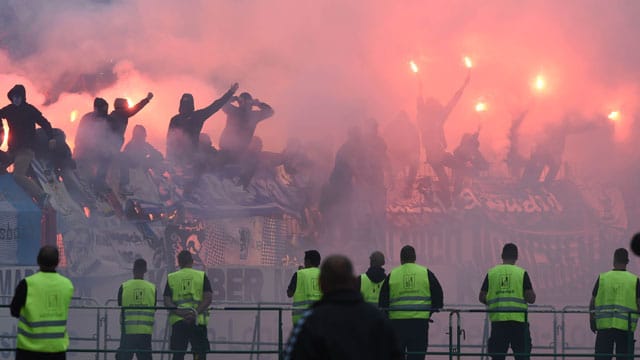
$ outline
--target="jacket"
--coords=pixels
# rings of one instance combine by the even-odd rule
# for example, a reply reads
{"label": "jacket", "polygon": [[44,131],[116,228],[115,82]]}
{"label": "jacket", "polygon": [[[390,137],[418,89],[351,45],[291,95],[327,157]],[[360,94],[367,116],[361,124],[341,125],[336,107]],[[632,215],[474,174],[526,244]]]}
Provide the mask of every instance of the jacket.
{"label": "jacket", "polygon": [[366,303],[360,293],[356,289],[336,291],[326,294],[307,311],[292,332],[286,351],[285,359],[331,359],[335,360],[348,359],[352,360],[363,359],[403,359],[403,353],[390,323],[381,312],[371,305]]}
{"label": "jacket", "polygon": [[[49,139],[54,139],[51,123],[32,105],[26,102],[26,94],[23,85],[16,85],[11,89],[7,95],[9,99],[16,95],[21,97],[23,101],[19,106],[10,104],[0,109],[0,119],[6,119],[9,127],[9,132],[8,147],[9,151],[15,151],[24,148],[34,149],[36,140],[36,124],[43,128]],[[0,125],[0,140],[4,135],[4,131]]]}

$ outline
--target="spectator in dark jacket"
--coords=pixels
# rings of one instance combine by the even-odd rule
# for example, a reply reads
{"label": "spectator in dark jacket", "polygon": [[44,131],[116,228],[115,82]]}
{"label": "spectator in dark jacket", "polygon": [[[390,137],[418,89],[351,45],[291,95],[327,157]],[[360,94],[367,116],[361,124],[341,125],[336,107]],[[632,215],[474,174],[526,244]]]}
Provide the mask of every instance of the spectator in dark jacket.
{"label": "spectator in dark jacket", "polygon": [[[234,162],[243,156],[248,149],[254,135],[258,123],[272,116],[274,112],[270,105],[253,98],[248,92],[244,92],[237,97],[232,98],[230,102],[223,107],[223,111],[227,114],[227,120],[226,125],[220,137],[220,148],[226,155],[231,162]],[[238,104],[238,106],[231,105],[235,100]],[[258,110],[253,110],[254,105]]]}
{"label": "spectator in dark jacket", "polygon": [[85,205],[90,207],[94,205],[94,201],[84,193],[84,191],[76,173],[76,162],[72,157],[72,152],[66,141],[66,135],[62,129],[57,128],[53,128],[54,138],[56,141],[54,149],[49,148],[46,132],[41,128],[36,130],[36,137],[37,139],[35,151],[35,155],[36,159],[44,160],[44,174],[48,182],[53,182],[55,178],[62,177],[64,186],[69,192],[73,199],[83,206]]}
{"label": "spectator in dark jacket", "polygon": [[132,139],[124,146],[123,155],[125,157],[132,167],[138,167],[146,169],[157,169],[162,165],[163,155],[149,143],[146,141],[147,135],[146,128],[141,125],[137,125],[133,128]]}
{"label": "spectator in dark jacket", "polygon": [[127,99],[121,98],[116,98],[114,102],[114,109],[110,114],[112,122],[111,123],[111,127],[119,140],[118,152],[124,143],[125,134],[128,124],[129,118],[134,116],[148,104],[153,97],[153,93],[149,92],[146,97],[133,106],[129,107]]}
{"label": "spectator in dark jacket", "polygon": [[212,141],[209,135],[205,133],[201,133],[199,138],[199,142],[198,151],[196,155],[196,162],[199,168],[198,172],[203,173],[210,173],[216,171],[222,165],[218,150],[213,145]]}
{"label": "spectator in dark jacket", "polygon": [[[12,103],[0,109],[0,119],[6,119],[9,128],[8,151],[10,156],[14,162],[14,166],[13,175],[17,183],[33,198],[42,206],[46,201],[47,196],[37,184],[27,176],[31,161],[34,156],[34,150],[36,139],[36,129],[35,125],[37,124],[45,131],[49,141],[49,147],[54,149],[55,145],[54,136],[51,125],[41,112],[32,105],[26,102],[26,91],[23,85],[17,84],[8,93],[8,98]],[[0,138],[4,138],[4,131],[0,126]]]}
{"label": "spectator in dark jacket", "polygon": [[361,295],[354,287],[355,279],[351,262],[346,256],[334,255],[326,259],[320,268],[320,287],[324,295],[321,300],[315,303],[312,308],[305,313],[293,330],[285,354],[285,359],[331,359],[335,360],[348,359],[402,359],[403,355],[389,321],[372,305],[365,303]]}
{"label": "spectator in dark jacket", "polygon": [[115,154],[115,159],[119,166],[119,192],[124,195],[128,195],[133,194],[129,186],[129,164],[124,156],[120,152],[124,142],[124,138],[129,119],[145,107],[153,97],[153,93],[149,92],[146,97],[130,108],[127,99],[121,98],[116,98],[114,102],[114,109],[110,115],[111,121],[110,126],[115,138],[113,145],[113,151]]}
{"label": "spectator in dark jacket", "polygon": [[115,149],[117,147],[118,139],[113,132],[111,127],[113,122],[111,117],[108,113],[108,104],[106,100],[102,98],[94,98],[94,111],[86,114],[82,117],[78,125],[75,139],[74,156],[79,164],[84,164],[91,169],[94,184],[99,191],[107,189],[106,178],[112,160],[117,152]]}
{"label": "spectator in dark jacket", "polygon": [[49,148],[48,141],[48,136],[45,130],[41,128],[36,130],[35,158],[46,160],[55,172],[56,175],[61,175],[64,170],[77,168],[72,156],[72,152],[69,146],[66,142],[66,135],[62,129],[57,128],[53,128],[53,132],[56,143],[54,148]]}
{"label": "spectator in dark jacket", "polygon": [[171,119],[167,135],[167,159],[174,162],[182,162],[186,161],[190,163],[193,161],[193,156],[197,151],[199,141],[199,137],[205,121],[226,104],[232,97],[238,88],[238,84],[234,83],[224,95],[203,109],[195,110],[193,95],[186,93],[182,95],[179,108],[179,113]]}

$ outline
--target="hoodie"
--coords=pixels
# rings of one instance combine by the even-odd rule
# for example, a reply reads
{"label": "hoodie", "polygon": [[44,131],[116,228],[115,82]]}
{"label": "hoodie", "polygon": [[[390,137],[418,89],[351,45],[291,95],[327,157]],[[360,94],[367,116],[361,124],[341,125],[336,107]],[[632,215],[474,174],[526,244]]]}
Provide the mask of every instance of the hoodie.
{"label": "hoodie", "polygon": [[[22,103],[18,106],[13,105],[12,103],[0,109],[0,119],[6,119],[9,129],[8,148],[10,152],[25,148],[34,149],[36,142],[36,123],[45,131],[48,138],[53,140],[54,136],[50,122],[43,117],[42,113],[33,106],[26,102],[26,91],[23,85],[17,84],[8,92],[7,96],[10,100],[14,96],[19,96],[23,99]],[[4,131],[0,126],[0,138],[4,137]]]}
{"label": "hoodie", "polygon": [[[366,272],[367,277],[374,283],[379,283],[385,280],[387,276],[383,267],[369,267],[369,268]],[[356,281],[356,288],[360,290],[361,284],[361,276],[359,276]]]}
{"label": "hoodie", "polygon": [[183,94],[179,107],[179,113],[171,119],[167,135],[167,158],[180,161],[191,158],[196,153],[199,142],[199,136],[201,132],[205,121],[221,108],[225,104],[230,100],[234,92],[229,90],[220,98],[216,100],[203,109],[195,110],[193,95],[188,93]]}
{"label": "hoodie", "polygon": [[146,106],[150,101],[146,98],[142,100],[130,108],[126,99],[122,98],[117,98],[114,102],[114,109],[110,115],[112,120],[111,125],[113,131],[119,139],[121,147],[124,142],[124,138],[129,119],[131,117],[135,115]]}

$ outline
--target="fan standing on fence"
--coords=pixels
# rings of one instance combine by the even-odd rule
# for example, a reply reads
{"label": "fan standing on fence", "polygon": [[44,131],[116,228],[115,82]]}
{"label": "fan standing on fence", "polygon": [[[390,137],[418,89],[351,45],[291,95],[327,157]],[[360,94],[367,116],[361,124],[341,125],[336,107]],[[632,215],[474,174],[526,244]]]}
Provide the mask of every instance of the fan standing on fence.
{"label": "fan standing on fence", "polygon": [[615,343],[615,351],[617,359],[622,359],[624,355],[633,358],[635,343],[633,339],[638,319],[638,310],[640,306],[640,289],[638,276],[626,270],[629,259],[627,249],[619,248],[614,251],[613,264],[613,269],[599,275],[594,287],[590,304],[590,322],[592,331],[597,332],[595,346],[596,359],[607,360],[611,359]]}
{"label": "fan standing on fence", "polygon": [[65,360],[69,343],[67,328],[67,323],[69,308],[74,290],[73,285],[69,279],[59,274],[55,270],[59,262],[59,253],[57,248],[48,245],[41,248],[37,257],[37,262],[40,268],[38,272],[20,281],[16,289],[10,307],[11,315],[19,319],[17,334],[17,341],[16,360]]}
{"label": "fan standing on fence", "polygon": [[[15,180],[27,193],[30,197],[34,198],[41,208],[46,205],[48,196],[32,179],[27,176],[31,161],[34,157],[34,148],[36,140],[36,124],[44,129],[49,140],[49,148],[53,149],[56,143],[50,122],[32,105],[26,102],[26,91],[23,85],[17,84],[8,92],[7,96],[12,103],[0,109],[0,119],[6,119],[9,130],[8,147],[8,152],[14,163],[13,175]],[[4,135],[4,131],[0,122],[0,140]]]}
{"label": "fan standing on fence", "polygon": [[[118,294],[118,305],[124,308],[121,314],[121,338],[119,351],[116,355],[116,360],[132,360],[135,351],[136,356],[138,360],[151,360],[152,338],[154,323],[155,310],[151,308],[156,306],[156,286],[151,282],[144,280],[144,275],[147,271],[147,262],[143,259],[135,259],[133,267],[133,279],[128,280],[120,286]],[[143,309],[135,309],[140,306]]]}
{"label": "fan standing on fence", "polygon": [[[489,316],[491,323],[491,331],[488,346],[488,350],[493,360],[504,360],[510,345],[515,354],[522,354],[514,356],[516,360],[529,360],[532,344],[528,321],[526,312],[528,308],[527,303],[534,304],[536,297],[528,273],[522,268],[515,265],[518,258],[518,247],[512,243],[506,243],[503,248],[501,255],[503,262],[489,270],[483,282],[479,296],[479,301],[487,306],[490,311]],[[505,312],[505,310],[515,311],[517,312]]]}

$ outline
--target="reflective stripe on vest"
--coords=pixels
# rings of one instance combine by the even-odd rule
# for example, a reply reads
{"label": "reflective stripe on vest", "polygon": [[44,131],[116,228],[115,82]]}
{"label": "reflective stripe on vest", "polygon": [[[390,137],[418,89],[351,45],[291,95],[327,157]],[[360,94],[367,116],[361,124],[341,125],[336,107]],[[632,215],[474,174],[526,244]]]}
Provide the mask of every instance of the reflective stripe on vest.
{"label": "reflective stripe on vest", "polygon": [[375,283],[365,274],[360,275],[361,282],[360,291],[365,301],[377,307],[378,306],[380,290],[384,281],[382,281]]}
{"label": "reflective stripe on vest", "polygon": [[155,309],[131,309],[131,307],[154,307],[156,300],[156,289],[155,285],[147,281],[140,279],[131,279],[122,284],[122,298],[123,318],[124,332],[127,334],[152,334],[153,330]]}
{"label": "reflective stripe on vest", "polygon": [[293,298],[292,320],[294,325],[295,325],[305,311],[310,308],[311,305],[322,297],[319,285],[319,276],[320,272],[318,267],[314,267],[302,269],[297,271],[296,280],[296,287]]}
{"label": "reflective stripe on vest", "polygon": [[414,263],[406,263],[392,270],[389,277],[389,295],[390,293],[389,316],[390,319],[428,319],[430,315],[431,303],[431,298],[430,285],[428,275],[428,269]]}
{"label": "reflective stripe on vest", "polygon": [[[188,308],[196,310],[203,297],[204,276],[205,272],[189,268],[184,268],[168,275],[168,284],[172,292],[172,300],[178,308]],[[207,325],[209,316],[208,310],[197,315],[197,325]],[[184,318],[171,313],[169,318],[172,325]]]}
{"label": "reflective stripe on vest", "polygon": [[[487,303],[489,309],[496,312],[489,312],[489,317],[492,322],[501,321],[510,321],[525,322],[526,315],[525,313],[528,307],[524,298],[524,278],[525,270],[515,265],[503,264],[496,266],[489,270],[488,275],[488,280]],[[514,312],[503,312],[505,311],[516,311]]]}
{"label": "reflective stripe on vest", "polygon": [[600,274],[598,284],[598,289],[595,300],[595,311],[596,327],[598,330],[611,329],[617,329],[625,331],[635,331],[638,319],[636,298],[637,276],[627,271],[613,270]]}
{"label": "reflective stripe on vest", "polygon": [[27,296],[25,304],[20,311],[17,333],[17,348],[24,350],[38,352],[65,352],[70,344],[66,328],[69,308],[74,289],[70,280],[56,273],[38,272],[25,279],[27,286]]}

